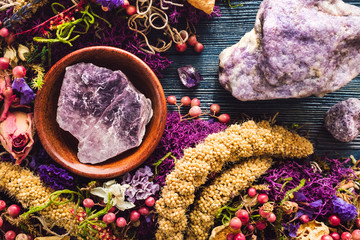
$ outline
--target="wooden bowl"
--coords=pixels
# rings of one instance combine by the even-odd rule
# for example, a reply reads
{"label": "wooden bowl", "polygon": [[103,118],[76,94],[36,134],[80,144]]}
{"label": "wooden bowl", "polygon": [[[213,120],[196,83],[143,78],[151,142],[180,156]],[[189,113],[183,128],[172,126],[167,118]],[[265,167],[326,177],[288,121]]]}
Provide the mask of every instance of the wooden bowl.
{"label": "wooden bowl", "polygon": [[[45,82],[42,88],[38,93],[35,102],[35,122],[38,135],[46,151],[54,160],[65,168],[74,173],[89,178],[112,178],[123,174],[132,170],[142,164],[150,155],[154,151],[162,136],[165,127],[167,110],[165,97],[163,89],[158,79],[152,70],[144,62],[134,55],[126,51],[113,47],[97,46],[80,49],[69,54],[57,62],[48,72],[45,76]],[[98,66],[105,67],[114,70],[120,70],[124,72],[136,88],[152,101],[153,115],[152,119],[146,127],[146,133],[140,146],[125,152],[102,163],[94,165],[80,163],[77,157],[77,149],[78,141],[68,132],[61,129],[56,121],[56,117],[58,100],[66,67],[81,62],[93,63]]]}

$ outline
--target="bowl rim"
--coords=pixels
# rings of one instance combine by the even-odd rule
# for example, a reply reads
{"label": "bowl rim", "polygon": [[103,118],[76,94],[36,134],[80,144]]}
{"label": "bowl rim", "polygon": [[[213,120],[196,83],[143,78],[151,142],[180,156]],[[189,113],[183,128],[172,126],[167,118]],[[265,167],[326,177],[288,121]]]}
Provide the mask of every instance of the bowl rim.
{"label": "bowl rim", "polygon": [[[119,48],[107,46],[90,46],[92,47],[87,47],[76,50],[66,55],[55,63],[44,76],[44,84],[42,88],[38,90],[34,105],[34,120],[37,134],[41,143],[45,150],[53,160],[71,172],[83,177],[99,179],[107,179],[116,177],[124,174],[138,167],[146,161],[156,148],[160,141],[165,128],[167,112],[167,107],[164,90],[158,78],[152,70],[143,60],[131,53],[125,50]],[[67,164],[68,163],[58,157],[59,154],[52,145],[45,133],[44,127],[46,123],[46,119],[41,119],[41,100],[44,95],[46,95],[43,90],[47,82],[55,83],[56,79],[51,81],[50,74],[56,70],[62,63],[67,61],[78,54],[94,51],[94,50],[115,51],[120,55],[124,55],[131,58],[143,68],[144,68],[149,76],[148,78],[151,79],[152,85],[154,85],[155,93],[160,100],[159,108],[160,115],[157,122],[154,123],[156,131],[156,136],[150,147],[141,152],[141,161],[131,161],[129,165],[124,169],[110,168],[106,168],[106,173],[102,173],[101,171],[93,172],[85,172]],[[106,161],[101,163],[93,165],[94,164],[86,164],[79,162],[78,164],[87,166],[92,169],[99,167],[99,171],[104,165],[105,167],[110,164]],[[144,142],[145,138],[144,138],[141,144]],[[64,72],[66,67],[65,65]]]}

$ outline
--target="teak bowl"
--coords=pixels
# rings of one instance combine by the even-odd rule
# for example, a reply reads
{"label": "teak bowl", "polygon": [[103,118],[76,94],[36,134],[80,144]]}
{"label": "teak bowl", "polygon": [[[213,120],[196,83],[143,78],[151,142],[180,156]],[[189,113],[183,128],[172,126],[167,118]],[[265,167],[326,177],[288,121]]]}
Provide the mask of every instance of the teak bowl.
{"label": "teak bowl", "polygon": [[[166,119],[166,102],[163,89],[158,79],[152,70],[140,59],[134,55],[126,51],[113,47],[97,46],[95,47],[88,47],[72,52],[60,60],[49,70],[44,79],[45,82],[42,88],[38,93],[35,102],[35,122],[39,138],[48,154],[58,163],[73,173],[90,178],[112,178],[123,174],[132,170],[142,164],[150,155],[154,151],[162,136],[165,127]],[[77,148],[78,142],[70,133],[65,131],[60,128],[56,120],[57,108],[58,100],[66,67],[81,62],[93,63],[98,66],[105,67],[114,70],[120,70],[124,72],[136,88],[152,101],[153,115],[152,119],[146,127],[146,132],[142,144],[138,147],[127,151],[102,163],[94,165],[80,163],[77,157]]]}

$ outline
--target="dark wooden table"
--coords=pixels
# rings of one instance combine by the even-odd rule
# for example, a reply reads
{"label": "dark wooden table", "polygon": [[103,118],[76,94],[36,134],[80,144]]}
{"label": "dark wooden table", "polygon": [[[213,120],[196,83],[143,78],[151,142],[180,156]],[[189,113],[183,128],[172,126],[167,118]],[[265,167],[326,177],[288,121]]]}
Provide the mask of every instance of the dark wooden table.
{"label": "dark wooden table", "polygon": [[[168,69],[163,72],[164,77],[161,81],[165,91],[166,96],[170,95],[174,95],[179,98],[183,96],[198,97],[201,101],[201,105],[203,109],[208,109],[212,103],[216,103],[220,104],[223,113],[228,113],[232,119],[241,119],[244,114],[248,115],[257,119],[267,116],[272,116],[278,113],[277,122],[283,124],[291,125],[294,123],[302,125],[304,130],[308,130],[309,138],[313,143],[318,154],[328,153],[332,156],[337,156],[346,157],[352,154],[360,157],[360,137],[350,143],[343,143],[336,140],[329,134],[323,126],[323,120],[325,112],[333,105],[338,102],[351,97],[360,98],[360,76],[351,81],[348,85],[335,92],[328,94],[324,98],[312,97],[300,99],[291,99],[264,101],[242,102],[233,97],[231,94],[222,88],[218,81],[218,56],[221,51],[227,47],[237,43],[244,34],[252,29],[254,25],[256,15],[261,1],[237,1],[232,4],[243,3],[243,7],[231,8],[222,2],[220,4],[222,15],[219,19],[214,19],[200,22],[197,26],[197,30],[198,40],[204,44],[204,51],[200,54],[195,54],[190,48],[183,54],[179,54],[174,51],[169,51],[169,58],[175,62]],[[182,85],[178,77],[176,69],[179,67],[190,64],[197,68],[204,78],[200,85],[193,89],[188,89]],[[360,0],[344,1],[360,7]]]}

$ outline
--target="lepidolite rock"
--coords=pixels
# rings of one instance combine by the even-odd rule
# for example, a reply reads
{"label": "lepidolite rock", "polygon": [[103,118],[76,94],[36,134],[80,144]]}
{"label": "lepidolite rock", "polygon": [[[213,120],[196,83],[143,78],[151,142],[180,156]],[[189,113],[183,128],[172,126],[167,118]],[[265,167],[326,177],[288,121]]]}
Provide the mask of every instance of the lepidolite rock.
{"label": "lepidolite rock", "polygon": [[257,15],[254,29],[248,33],[236,44],[226,49],[220,54],[219,75],[219,80],[223,87],[231,92],[233,96],[243,101],[288,98],[299,98],[314,95],[320,96],[338,89],[345,85],[360,73],[360,8],[346,3],[340,0],[263,0]]}
{"label": "lepidolite rock", "polygon": [[121,71],[116,71],[96,66],[90,63],[80,63],[67,67],[60,94],[57,112],[57,121],[62,129],[68,131],[79,140],[78,151],[78,157],[80,162],[94,164],[102,162],[119,154],[129,149],[139,146],[145,133],[146,125],[150,120],[153,112],[150,100],[137,90]]}
{"label": "lepidolite rock", "polygon": [[327,112],[324,120],[326,129],[332,134],[334,138],[340,141],[345,142],[349,142],[355,139],[359,135],[360,125],[360,99],[350,98],[348,100],[340,102],[331,107]]}

